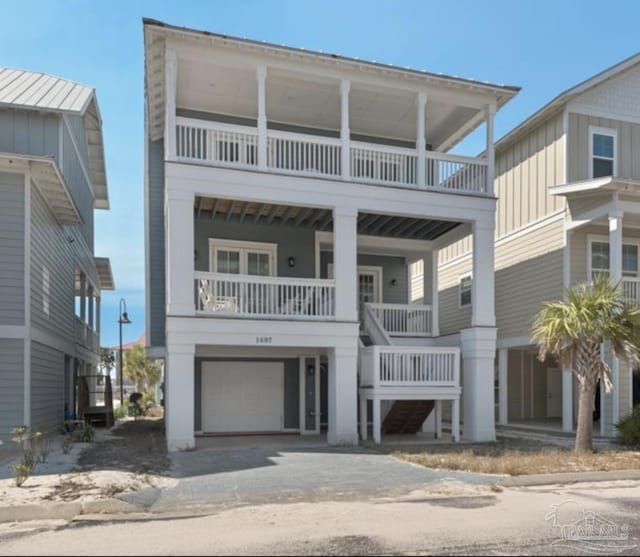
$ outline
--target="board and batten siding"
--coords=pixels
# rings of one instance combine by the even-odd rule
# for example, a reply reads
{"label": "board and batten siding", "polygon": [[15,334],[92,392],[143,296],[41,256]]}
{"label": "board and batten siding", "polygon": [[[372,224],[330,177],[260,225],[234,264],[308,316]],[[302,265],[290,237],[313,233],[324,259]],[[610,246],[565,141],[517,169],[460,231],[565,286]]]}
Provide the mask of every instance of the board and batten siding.
{"label": "board and batten siding", "polygon": [[33,429],[42,431],[57,432],[64,418],[64,368],[65,360],[64,353],[53,348],[36,342],[31,342],[31,424]]}
{"label": "board and batten siding", "polygon": [[147,146],[147,173],[146,194],[147,198],[146,227],[147,238],[146,255],[147,259],[146,272],[148,314],[147,330],[149,337],[147,341],[150,346],[157,347],[165,347],[166,304],[165,297],[165,232],[164,209],[164,140],[149,142]]}
{"label": "board and batten siding", "polygon": [[24,278],[25,260],[25,220],[24,216],[25,204],[24,174],[0,173],[0,325],[15,325],[19,326],[25,324],[25,282]]}
{"label": "board and batten siding", "polygon": [[[550,118],[516,142],[503,150],[496,152],[496,164],[495,193],[498,198],[496,212],[496,238],[499,239],[512,232],[525,227],[563,209],[565,200],[561,197],[548,194],[548,187],[564,183],[564,150],[562,112]],[[467,253],[472,249],[471,237],[469,236],[441,250],[439,257],[441,264]]]}
{"label": "board and batten siding", "polygon": [[33,325],[52,334],[65,337],[69,340],[74,340],[74,261],[72,248],[67,241],[63,228],[58,224],[36,186],[32,186],[31,205],[31,317]]}
{"label": "board and batten siding", "polygon": [[640,124],[574,113],[570,113],[568,119],[569,123],[568,150],[569,155],[568,176],[570,182],[589,179],[589,128],[593,126],[617,130],[617,176],[624,178],[640,179],[640,159],[637,155],[640,151]]}
{"label": "board and batten siding", "polygon": [[11,429],[24,422],[23,408],[24,394],[24,339],[0,339],[0,393],[2,393],[2,404],[0,404],[0,439],[6,445],[11,446]]}
{"label": "board and batten siding", "polygon": [[[562,294],[563,220],[559,215],[543,225],[524,233],[504,238],[497,242],[495,249],[495,312],[499,338],[529,336],[533,319],[543,302],[559,298]],[[448,263],[440,269],[440,318],[442,334],[450,334],[471,325],[472,306],[459,307],[459,278],[472,272],[472,259],[470,254]]]}
{"label": "board and batten siding", "polygon": [[45,114],[34,111],[24,110],[6,110],[0,110],[0,152],[53,157],[57,160],[59,156],[59,115]]}

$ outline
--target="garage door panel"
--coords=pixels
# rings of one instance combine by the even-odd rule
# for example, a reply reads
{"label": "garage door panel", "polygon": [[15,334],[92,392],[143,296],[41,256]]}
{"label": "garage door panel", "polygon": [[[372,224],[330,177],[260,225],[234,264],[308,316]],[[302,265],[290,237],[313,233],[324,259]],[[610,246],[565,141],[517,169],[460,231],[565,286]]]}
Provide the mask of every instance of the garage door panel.
{"label": "garage door panel", "polygon": [[278,431],[283,428],[284,400],[284,362],[202,362],[202,431],[209,432]]}

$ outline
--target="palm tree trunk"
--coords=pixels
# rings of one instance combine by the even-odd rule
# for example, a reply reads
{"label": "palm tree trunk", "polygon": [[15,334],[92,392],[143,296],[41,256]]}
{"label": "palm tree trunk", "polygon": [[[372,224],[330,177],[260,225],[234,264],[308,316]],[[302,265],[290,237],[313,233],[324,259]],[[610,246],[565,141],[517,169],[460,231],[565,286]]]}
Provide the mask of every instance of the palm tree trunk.
{"label": "palm tree trunk", "polygon": [[593,419],[593,407],[595,392],[595,388],[590,381],[586,381],[580,384],[580,390],[578,419],[575,448],[575,452],[584,451],[592,451]]}

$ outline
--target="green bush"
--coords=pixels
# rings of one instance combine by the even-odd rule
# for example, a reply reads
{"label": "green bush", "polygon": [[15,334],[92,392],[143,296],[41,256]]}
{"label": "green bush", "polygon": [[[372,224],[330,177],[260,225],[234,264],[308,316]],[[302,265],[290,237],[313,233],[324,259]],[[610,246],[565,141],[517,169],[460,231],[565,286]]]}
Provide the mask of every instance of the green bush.
{"label": "green bush", "polygon": [[13,465],[14,477],[17,487],[21,487],[24,483],[31,475],[41,455],[36,455],[33,446],[43,436],[41,432],[31,430],[29,426],[23,425],[12,427],[12,434],[15,436],[11,439],[22,447],[22,457],[19,463]]}
{"label": "green bush", "polygon": [[616,424],[618,440],[621,444],[632,446],[640,446],[640,405],[636,405],[633,409],[631,414],[622,419]]}
{"label": "green bush", "polygon": [[75,440],[80,441],[78,442],[88,443],[92,441],[94,436],[95,431],[93,426],[89,423],[85,423],[78,429],[74,432],[74,436]]}
{"label": "green bush", "polygon": [[117,419],[121,419],[127,416],[127,407],[124,405],[123,405],[116,407],[114,410],[114,418]]}

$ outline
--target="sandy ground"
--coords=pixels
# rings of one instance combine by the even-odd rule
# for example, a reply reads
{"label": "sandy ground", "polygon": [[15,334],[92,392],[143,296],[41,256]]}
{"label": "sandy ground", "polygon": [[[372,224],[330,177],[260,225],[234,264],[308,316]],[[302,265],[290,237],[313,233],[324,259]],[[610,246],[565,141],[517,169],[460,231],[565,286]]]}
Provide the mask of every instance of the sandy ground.
{"label": "sandy ground", "polygon": [[51,440],[51,451],[44,462],[39,462],[30,478],[20,487],[16,486],[12,467],[20,458],[17,453],[10,454],[6,449],[0,460],[0,503],[5,506],[41,503],[49,501],[73,501],[84,502],[114,497],[120,494],[150,487],[170,487],[176,484],[176,480],[154,473],[144,466],[132,469],[122,462],[114,459],[104,458],[104,453],[116,444],[111,442],[119,440],[117,427],[111,431],[97,428],[93,443],[74,443],[67,455],[62,449],[63,435],[58,435]]}

